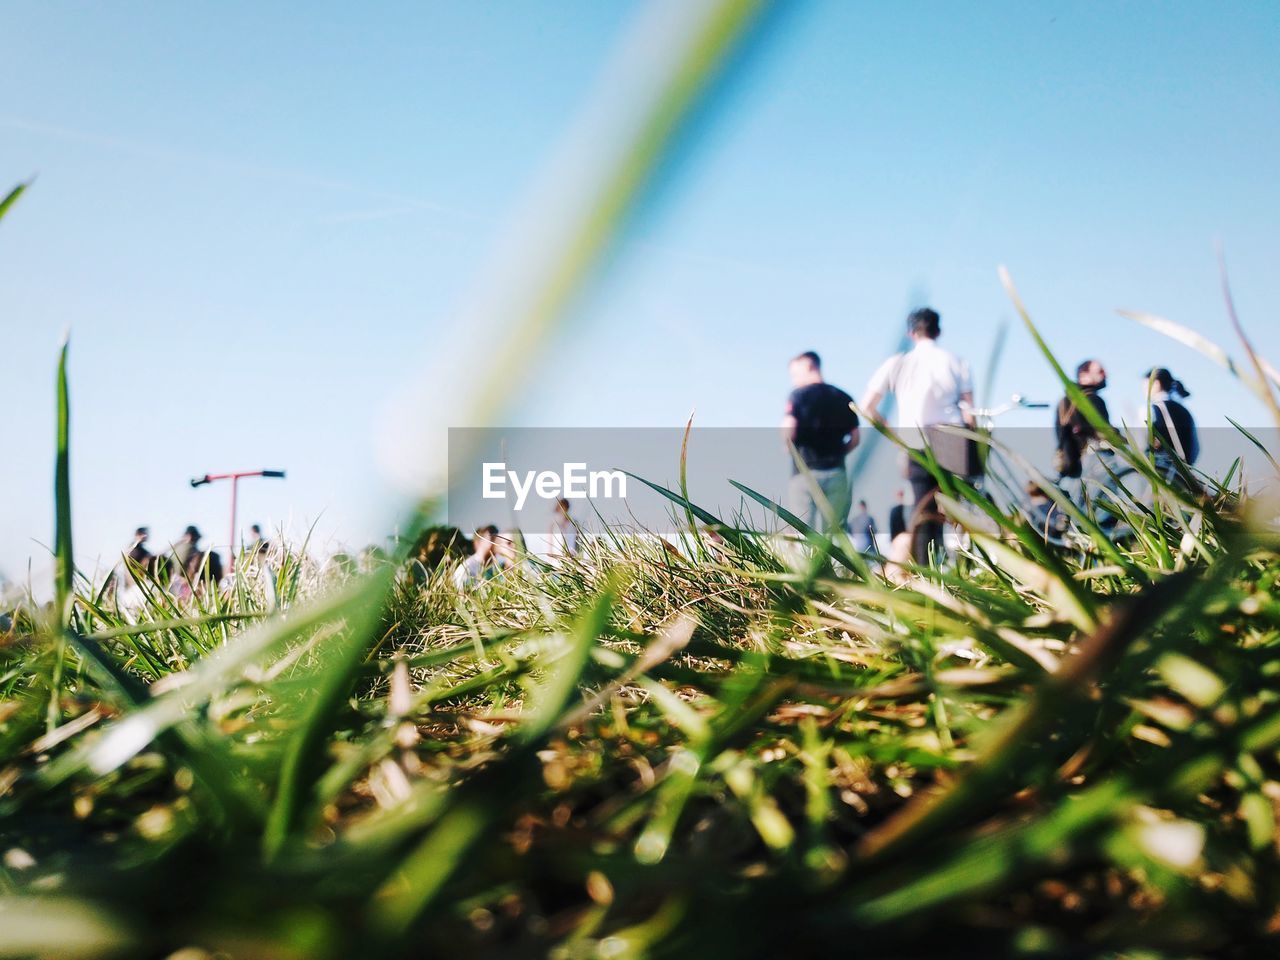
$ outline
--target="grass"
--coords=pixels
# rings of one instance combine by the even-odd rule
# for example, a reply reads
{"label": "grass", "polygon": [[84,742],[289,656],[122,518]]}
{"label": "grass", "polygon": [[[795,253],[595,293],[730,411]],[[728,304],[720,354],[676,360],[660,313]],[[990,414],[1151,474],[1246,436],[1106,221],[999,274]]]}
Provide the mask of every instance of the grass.
{"label": "grass", "polygon": [[[687,543],[621,537],[589,542],[583,556],[551,574],[531,563],[462,595],[444,570],[410,576],[406,549],[360,573],[282,547],[267,565],[242,559],[226,588],[179,601],[140,571],[141,607],[126,610],[72,564],[70,398],[64,348],[58,367],[54,604],[7,610],[0,646],[0,956],[26,957],[817,956],[853,947],[870,956],[1258,956],[1274,950],[1280,923],[1276,819],[1280,793],[1280,605],[1275,599],[1280,543],[1233,482],[1209,483],[1202,497],[1165,481],[1117,434],[1119,456],[1156,489],[1154,503],[1121,503],[1128,536],[1118,539],[1065,502],[1078,530],[1069,550],[1049,548],[1027,521],[968,484],[941,477],[951,514],[969,530],[969,545],[948,569],[923,569],[901,586],[866,568],[842,536],[833,542],[746,487],[743,501],[795,526],[799,549],[707,513],[680,489],[663,491],[689,528]],[[752,28],[760,4],[716,3],[632,127],[633,140],[565,228],[547,269],[500,301],[516,330],[494,371],[531,363],[642,197],[716,74]],[[1247,345],[1248,365],[1162,321],[1143,320],[1209,352],[1274,407],[1270,372]],[[1006,276],[1004,281],[1029,331],[1057,367]],[[512,399],[482,383],[478,410]],[[430,522],[427,504],[403,527],[418,533]]]}
{"label": "grass", "polygon": [[[1220,487],[1197,499],[1160,481],[1160,507],[1128,505],[1134,536],[1117,543],[1085,524],[1078,549],[1051,552],[1025,522],[964,484],[950,483],[951,511],[973,530],[955,565],[894,586],[812,530],[800,529],[803,562],[774,538],[723,524],[675,491],[665,491],[698,537],[679,550],[657,539],[601,539],[554,575],[529,562],[475,592],[458,594],[444,568],[421,581],[393,558],[364,575],[320,567],[284,549],[267,566],[242,561],[225,590],[179,602],[141,572],[142,608],[121,611],[110,593],[72,575],[51,608],[18,607],[0,654],[0,806],[2,956],[163,956],[186,947],[235,957],[455,955],[658,956],[810,956],[856,941],[874,955],[1077,955],[1254,955],[1273,943],[1280,917],[1275,819],[1280,793],[1280,605],[1273,599],[1278,545],[1273,533],[1250,525],[1239,490]],[[59,477],[67,470],[65,364],[59,365]],[[66,487],[59,485],[58,517],[69,514]]]}

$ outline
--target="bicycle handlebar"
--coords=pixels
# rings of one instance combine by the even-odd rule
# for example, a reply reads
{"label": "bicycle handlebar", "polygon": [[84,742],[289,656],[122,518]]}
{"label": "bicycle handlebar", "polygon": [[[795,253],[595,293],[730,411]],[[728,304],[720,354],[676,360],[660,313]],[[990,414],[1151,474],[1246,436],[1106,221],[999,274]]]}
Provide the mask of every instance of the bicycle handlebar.
{"label": "bicycle handlebar", "polygon": [[970,407],[969,411],[975,418],[986,419],[993,419],[1015,409],[1048,409],[1050,404],[1042,402],[1036,402],[1030,401],[1020,394],[1013,394],[1008,402],[995,407],[983,408]]}

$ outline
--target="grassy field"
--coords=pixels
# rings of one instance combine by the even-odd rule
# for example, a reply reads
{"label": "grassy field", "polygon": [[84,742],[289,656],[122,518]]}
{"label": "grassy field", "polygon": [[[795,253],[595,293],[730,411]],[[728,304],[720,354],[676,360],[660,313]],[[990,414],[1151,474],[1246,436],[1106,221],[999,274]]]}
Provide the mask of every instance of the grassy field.
{"label": "grassy field", "polygon": [[[666,490],[688,533],[678,548],[655,539],[594,540],[581,558],[551,573],[531,562],[462,594],[442,568],[423,581],[405,564],[412,546],[363,570],[309,559],[303,544],[256,565],[243,559],[227,587],[180,603],[144,576],[142,609],[126,611],[72,564],[70,398],[64,349],[57,381],[55,601],[4,610],[0,628],[0,957],[321,958],[448,956],[662,957],[965,956],[1257,957],[1273,954],[1280,936],[1276,817],[1280,780],[1280,606],[1274,596],[1280,546],[1270,514],[1241,498],[1238,473],[1193,494],[1156,476],[1145,456],[1111,433],[1122,459],[1156,490],[1152,502],[1121,504],[1123,537],[1062,501],[1076,531],[1065,548],[1050,548],[1028,522],[971,487],[942,477],[951,513],[970,533],[954,564],[889,581],[852,555],[849,543],[800,528],[797,545],[739,529]],[[615,168],[594,171],[529,271],[497,271],[496,312],[514,318],[465,423],[491,424],[601,260],[764,6],[749,0],[721,0],[671,58],[617,144]],[[1245,363],[1154,318],[1140,318],[1225,363],[1275,411],[1270,374],[1245,345]],[[404,526],[418,537],[434,517],[428,502]],[[1030,334],[1045,346],[1005,278]],[[749,490],[752,507],[785,516]]]}
{"label": "grassy field", "polygon": [[69,404],[64,354],[59,379],[57,599],[44,609],[19,604],[0,644],[0,955],[165,957],[622,956],[810,956],[852,946],[869,956],[1260,956],[1280,932],[1276,810],[1280,795],[1280,606],[1273,597],[1280,543],[1227,480],[1196,495],[1157,479],[1143,455],[1121,445],[1123,456],[1157,485],[1155,502],[1124,506],[1124,537],[1077,513],[1070,547],[1048,548],[1035,529],[976,490],[945,478],[951,513],[970,529],[969,545],[946,570],[922,569],[899,585],[866,568],[845,543],[801,527],[800,548],[723,523],[667,490],[690,533],[680,550],[657,539],[596,539],[579,558],[552,573],[531,560],[472,591],[459,593],[444,566],[422,581],[396,555],[362,572],[279,549],[267,564],[242,561],[227,587],[180,603],[144,576],[145,603],[129,613],[71,566]]}

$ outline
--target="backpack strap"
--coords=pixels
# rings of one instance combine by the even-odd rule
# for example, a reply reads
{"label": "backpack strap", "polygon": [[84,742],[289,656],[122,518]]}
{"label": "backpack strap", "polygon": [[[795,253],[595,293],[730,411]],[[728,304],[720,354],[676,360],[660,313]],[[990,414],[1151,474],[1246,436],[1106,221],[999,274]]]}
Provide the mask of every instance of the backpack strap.
{"label": "backpack strap", "polygon": [[1178,456],[1182,461],[1187,462],[1186,454],[1175,423],[1164,400],[1153,400],[1152,404],[1160,410],[1165,430]]}

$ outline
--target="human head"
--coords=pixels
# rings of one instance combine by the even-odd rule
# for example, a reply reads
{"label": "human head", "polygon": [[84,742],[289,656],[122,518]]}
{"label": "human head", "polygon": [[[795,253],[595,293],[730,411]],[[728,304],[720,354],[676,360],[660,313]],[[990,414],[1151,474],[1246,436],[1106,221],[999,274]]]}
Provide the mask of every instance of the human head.
{"label": "human head", "polygon": [[570,513],[570,504],[568,499],[561,497],[556,500],[555,509],[558,515],[567,519]]}
{"label": "human head", "polygon": [[499,535],[499,531],[496,525],[490,524],[476,529],[472,541],[475,554],[483,559],[492,555]]}
{"label": "human head", "polygon": [[789,363],[789,375],[794,386],[799,387],[823,381],[822,380],[820,355],[813,351],[806,351],[793,358]]}
{"label": "human head", "polygon": [[1082,387],[1090,387],[1101,389],[1106,386],[1107,373],[1101,362],[1095,359],[1088,359],[1079,364],[1076,371],[1076,380],[1078,385]]}
{"label": "human head", "polygon": [[1163,392],[1175,398],[1185,398],[1190,396],[1189,392],[1179,379],[1174,378],[1168,368],[1151,368],[1144,375],[1148,383],[1148,392]]}
{"label": "human head", "polygon": [[256,524],[251,525],[250,530],[254,537],[260,539],[262,536],[262,531],[260,525],[255,523]]}
{"label": "human head", "polygon": [[140,525],[135,531],[135,540],[139,542],[145,542],[149,537],[149,528]]}
{"label": "human head", "polygon": [[183,536],[184,538],[193,544],[197,544],[202,535],[195,525],[190,525],[186,527]]}
{"label": "human head", "polygon": [[907,331],[911,338],[918,341],[923,339],[936,340],[940,334],[940,315],[930,307],[923,307],[913,311],[907,318]]}
{"label": "human head", "polygon": [[866,512],[868,507],[866,500],[859,500],[857,504],[858,508],[861,512]]}
{"label": "human head", "polygon": [[496,555],[506,560],[513,562],[516,560],[516,540],[517,532],[513,530],[509,531],[505,531],[497,535],[495,539],[495,551]]}

